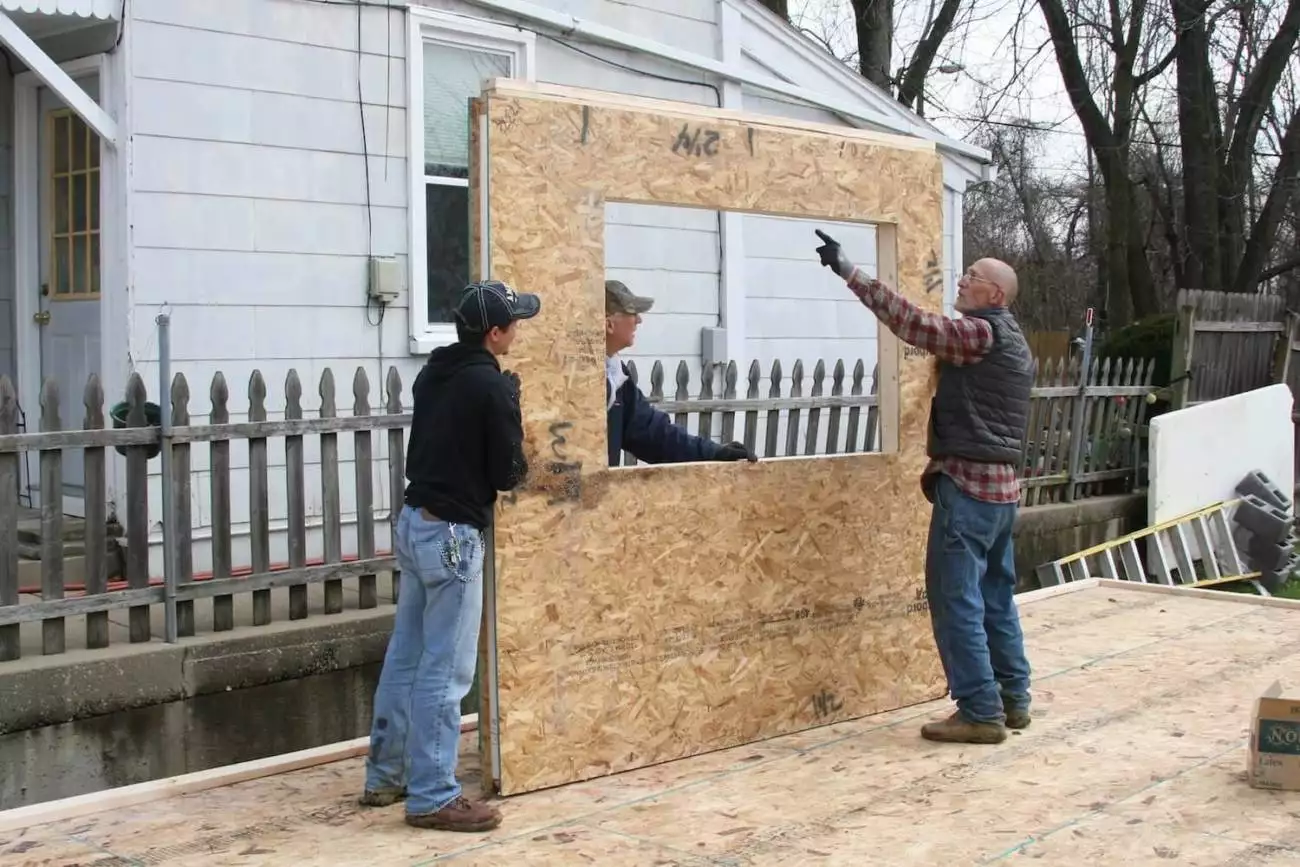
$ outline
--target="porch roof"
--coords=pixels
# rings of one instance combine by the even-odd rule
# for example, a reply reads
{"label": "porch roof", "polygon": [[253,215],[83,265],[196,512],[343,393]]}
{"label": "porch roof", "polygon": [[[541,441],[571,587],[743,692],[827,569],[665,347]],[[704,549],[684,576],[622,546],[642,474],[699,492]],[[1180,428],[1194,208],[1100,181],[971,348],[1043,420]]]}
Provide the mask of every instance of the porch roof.
{"label": "porch roof", "polygon": [[14,13],[61,15],[70,15],[87,18],[96,18],[106,20],[117,20],[122,5],[121,0],[0,0],[0,11]]}

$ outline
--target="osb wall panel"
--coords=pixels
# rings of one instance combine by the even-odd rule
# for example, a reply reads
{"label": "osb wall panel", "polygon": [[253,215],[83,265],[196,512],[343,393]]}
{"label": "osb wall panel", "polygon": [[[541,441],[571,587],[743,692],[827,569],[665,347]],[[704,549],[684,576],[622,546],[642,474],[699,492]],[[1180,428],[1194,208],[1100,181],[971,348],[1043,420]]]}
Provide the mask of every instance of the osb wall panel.
{"label": "osb wall panel", "polygon": [[[608,469],[603,358],[604,203],[612,199],[894,224],[898,282],[911,299],[937,310],[942,294],[923,289],[941,240],[941,164],[933,150],[891,146],[881,140],[784,129],[664,107],[618,107],[596,93],[567,92],[562,98],[500,83],[486,91],[489,236],[492,275],[543,297],[543,314],[523,326],[506,365],[520,373],[530,475],[528,485],[500,505],[496,529],[496,623],[501,793],[511,794],[598,776],[933,699],[944,694],[944,680],[930,633],[922,572],[928,508],[919,489],[931,373],[929,363],[882,339],[882,368],[898,367],[896,402],[886,393],[883,423],[897,423],[896,454]],[[810,259],[818,241],[808,234]]]}

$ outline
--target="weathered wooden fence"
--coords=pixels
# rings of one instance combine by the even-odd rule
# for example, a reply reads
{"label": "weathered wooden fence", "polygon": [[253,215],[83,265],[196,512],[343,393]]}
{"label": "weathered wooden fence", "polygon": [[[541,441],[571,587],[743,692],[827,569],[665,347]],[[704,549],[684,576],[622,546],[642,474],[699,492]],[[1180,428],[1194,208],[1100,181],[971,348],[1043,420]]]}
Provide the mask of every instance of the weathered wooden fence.
{"label": "weathered wooden fence", "polygon": [[[803,361],[796,361],[787,377],[778,360],[765,378],[757,361],[749,365],[744,398],[740,398],[739,370],[735,362],[693,385],[687,363],[678,363],[672,398],[665,395],[665,368],[661,361],[652,364],[647,399],[692,433],[722,441],[740,440],[762,457],[786,457],[880,451],[876,367],[868,379],[864,360],[855,361],[851,378],[842,359],[829,366],[817,360],[810,378],[805,378]],[[1049,359],[1037,370],[1021,471],[1023,505],[1034,505],[1131,490],[1143,465],[1138,434],[1146,420],[1146,396],[1153,393],[1154,362],[1116,359],[1093,360],[1085,377],[1077,358]],[[625,451],[620,465],[633,466],[637,460]],[[629,363],[634,380],[638,371]]]}
{"label": "weathered wooden fence", "polygon": [[[278,401],[284,418],[270,420],[268,389],[261,371],[254,371],[247,385],[248,420],[231,422],[231,389],[220,372],[209,383],[206,407],[195,407],[187,377],[178,373],[154,405],[139,374],[131,375],[124,399],[109,407],[96,376],[83,387],[84,416],[77,425],[59,417],[58,384],[47,380],[40,396],[39,431],[18,432],[18,408],[12,382],[0,377],[0,662],[20,657],[20,624],[40,622],[42,654],[64,653],[69,618],[82,618],[88,649],[110,644],[109,611],[127,609],[129,643],[152,641],[160,607],[167,640],[195,635],[201,622],[217,633],[235,628],[235,596],[250,596],[252,626],[273,622],[272,591],[287,591],[289,621],[309,617],[308,586],[322,585],[325,615],[344,611],[344,580],[356,581],[358,609],[379,605],[378,574],[394,571],[390,537],[377,541],[375,529],[401,510],[404,485],[404,443],[411,415],[402,408],[402,384],[395,368],[388,370],[383,407],[372,406],[370,380],[360,367],[352,378],[351,414],[341,414],[333,371],[325,370],[319,383],[320,406],[309,419],[303,408],[303,383],[290,370]],[[798,362],[787,378],[777,363],[766,378],[751,364],[742,399],[737,366],[724,369],[718,386],[704,382],[693,397],[686,366],[678,367],[674,397],[665,397],[663,365],[652,367],[648,398],[678,422],[707,437],[744,440],[761,455],[773,457],[871,451],[880,449],[876,379],[859,360],[849,376],[844,363],[815,363],[809,384]],[[1048,362],[1038,374],[1023,465],[1026,505],[1095,494],[1130,481],[1140,468],[1132,436],[1143,421],[1152,368],[1127,362],[1093,364],[1085,380],[1076,363]],[[82,579],[66,580],[62,498],[67,460],[84,466],[85,508]],[[125,466],[125,532],[121,581],[109,570],[108,501],[114,451]],[[247,449],[248,562],[232,555],[232,443]],[[212,571],[195,575],[196,458],[207,458]],[[356,531],[355,550],[343,550],[340,439],[352,440]],[[304,462],[308,444],[320,446],[321,554],[308,552],[309,486]],[[162,578],[150,564],[150,461],[163,457],[160,485],[163,550]],[[284,490],[288,561],[271,562],[271,491]],[[39,513],[22,509],[19,490],[21,460],[31,453],[38,459]],[[35,520],[39,527],[37,551],[25,549],[18,530]],[[387,445],[386,475],[375,453],[380,442]]]}
{"label": "weathered wooden fence", "polygon": [[[726,442],[740,440],[761,457],[781,457],[878,451],[880,447],[876,385],[878,368],[873,370],[868,384],[864,361],[856,361],[846,395],[846,366],[839,360],[832,369],[828,395],[825,361],[815,363],[808,396],[803,395],[805,379],[803,361],[795,361],[789,377],[784,377],[779,359],[772,364],[765,389],[760,364],[754,360],[749,368],[744,398],[738,398],[738,365],[730,361],[718,376],[703,376],[693,396],[690,372],[684,360],[676,368],[674,397],[666,398],[664,388],[665,369],[659,360],[652,365],[648,390],[641,384],[635,363],[629,362],[629,372],[655,407],[672,416],[675,424],[701,436]],[[636,465],[636,458],[624,451],[621,466]],[[743,418],[738,432],[737,415]],[[825,412],[826,428],[820,426]]]}
{"label": "weathered wooden fence", "polygon": [[[58,384],[47,380],[42,390],[40,432],[17,433],[17,402],[12,381],[0,376],[0,662],[20,657],[19,624],[40,621],[44,655],[65,652],[67,619],[84,616],[87,648],[102,648],[109,644],[108,611],[128,608],[130,643],[153,639],[152,610],[161,604],[169,637],[196,634],[195,601],[211,598],[212,629],[219,632],[234,628],[234,594],[252,593],[252,624],[259,626],[272,622],[271,590],[288,587],[288,619],[308,617],[307,585],[323,584],[325,614],[344,611],[343,579],[358,579],[358,606],[364,609],[378,606],[377,573],[393,571],[394,558],[376,551],[373,448],[377,437],[387,437],[390,515],[401,510],[404,485],[404,439],[411,416],[402,409],[400,377],[394,367],[388,371],[385,406],[371,407],[368,375],[360,367],[352,380],[352,415],[340,415],[333,372],[325,369],[319,385],[320,403],[316,418],[304,418],[300,377],[290,370],[283,392],[284,420],[267,421],[267,386],[260,371],[254,371],[248,385],[248,422],[230,422],[230,390],[221,372],[210,382],[208,424],[191,424],[191,390],[183,374],[176,375],[160,406],[149,402],[145,381],[133,373],[111,427],[106,426],[105,399],[97,377],[92,376],[84,389],[85,417],[77,427],[59,417]],[[65,583],[62,493],[65,457],[71,453],[83,460],[85,476],[84,580],[79,588]],[[39,454],[39,586],[21,586],[19,528],[23,513],[19,500],[20,457],[29,452]],[[207,448],[211,464],[212,576],[194,578],[191,459],[198,448]],[[107,449],[126,457],[125,580],[109,586],[107,564]],[[248,447],[251,565],[245,570],[232,562],[231,442],[242,440]],[[283,441],[289,563],[283,568],[271,567],[268,453],[272,439]],[[320,563],[307,563],[305,439],[319,438],[324,551]],[[149,461],[163,453],[165,573],[161,581],[152,578],[149,562]],[[356,554],[343,555],[341,540],[339,437],[353,438],[357,525]],[[39,601],[22,601],[26,594],[39,595]]]}
{"label": "weathered wooden fence", "polygon": [[1285,314],[1285,300],[1282,296],[1187,290],[1180,290],[1176,303],[1177,320],[1170,374],[1171,402],[1175,409],[1238,394],[1274,383],[1279,341],[1286,337],[1290,327]]}
{"label": "weathered wooden fence", "polygon": [[1152,384],[1155,365],[1153,360],[1116,359],[1092,360],[1085,375],[1079,357],[1049,360],[1038,368],[1031,400],[1028,431],[1021,466],[1022,505],[1031,506],[1130,491],[1138,484],[1146,460],[1140,433],[1147,420],[1147,396],[1157,392]]}

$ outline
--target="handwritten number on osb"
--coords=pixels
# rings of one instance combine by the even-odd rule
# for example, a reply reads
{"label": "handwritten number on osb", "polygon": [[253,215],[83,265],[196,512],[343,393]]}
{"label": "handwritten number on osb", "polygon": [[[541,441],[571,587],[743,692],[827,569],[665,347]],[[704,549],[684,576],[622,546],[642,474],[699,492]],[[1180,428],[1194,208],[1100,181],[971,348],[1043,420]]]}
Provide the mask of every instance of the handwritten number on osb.
{"label": "handwritten number on osb", "polygon": [[572,423],[563,421],[550,424],[549,431],[552,436],[551,448],[554,456],[562,461],[566,459],[567,455],[563,452],[563,447],[567,442],[563,432],[569,430],[573,427]]}
{"label": "handwritten number on osb", "polygon": [[939,260],[934,250],[932,248],[926,263],[926,270],[924,278],[925,290],[927,294],[931,294],[941,289],[943,281],[942,271]]}
{"label": "handwritten number on osb", "polygon": [[551,447],[553,453],[558,460],[549,463],[547,467],[550,474],[562,477],[562,481],[558,491],[548,500],[548,504],[553,505],[581,500],[581,462],[568,461],[564,447],[567,442],[564,432],[573,428],[572,422],[560,421],[551,424],[548,429],[552,436]]}
{"label": "handwritten number on osb", "polygon": [[840,711],[843,707],[843,701],[838,699],[834,693],[824,689],[813,697],[813,707],[816,717],[820,719],[831,715]]}
{"label": "handwritten number on osb", "polygon": [[690,124],[684,124],[673,142],[671,148],[674,153],[684,156],[706,156],[711,157],[717,155],[720,138],[720,133],[715,130],[704,128],[691,129]]}

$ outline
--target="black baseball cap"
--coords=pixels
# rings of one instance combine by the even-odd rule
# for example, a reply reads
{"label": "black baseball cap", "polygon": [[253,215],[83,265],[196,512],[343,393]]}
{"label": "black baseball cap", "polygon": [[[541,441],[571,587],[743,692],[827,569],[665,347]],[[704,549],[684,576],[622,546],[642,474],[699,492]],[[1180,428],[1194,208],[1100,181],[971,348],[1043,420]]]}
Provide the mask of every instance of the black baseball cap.
{"label": "black baseball cap", "polygon": [[539,296],[534,294],[518,293],[502,281],[486,280],[470,284],[463,290],[454,310],[457,320],[467,329],[476,333],[485,333],[493,327],[506,328],[514,321],[534,318],[540,311],[541,304]]}

